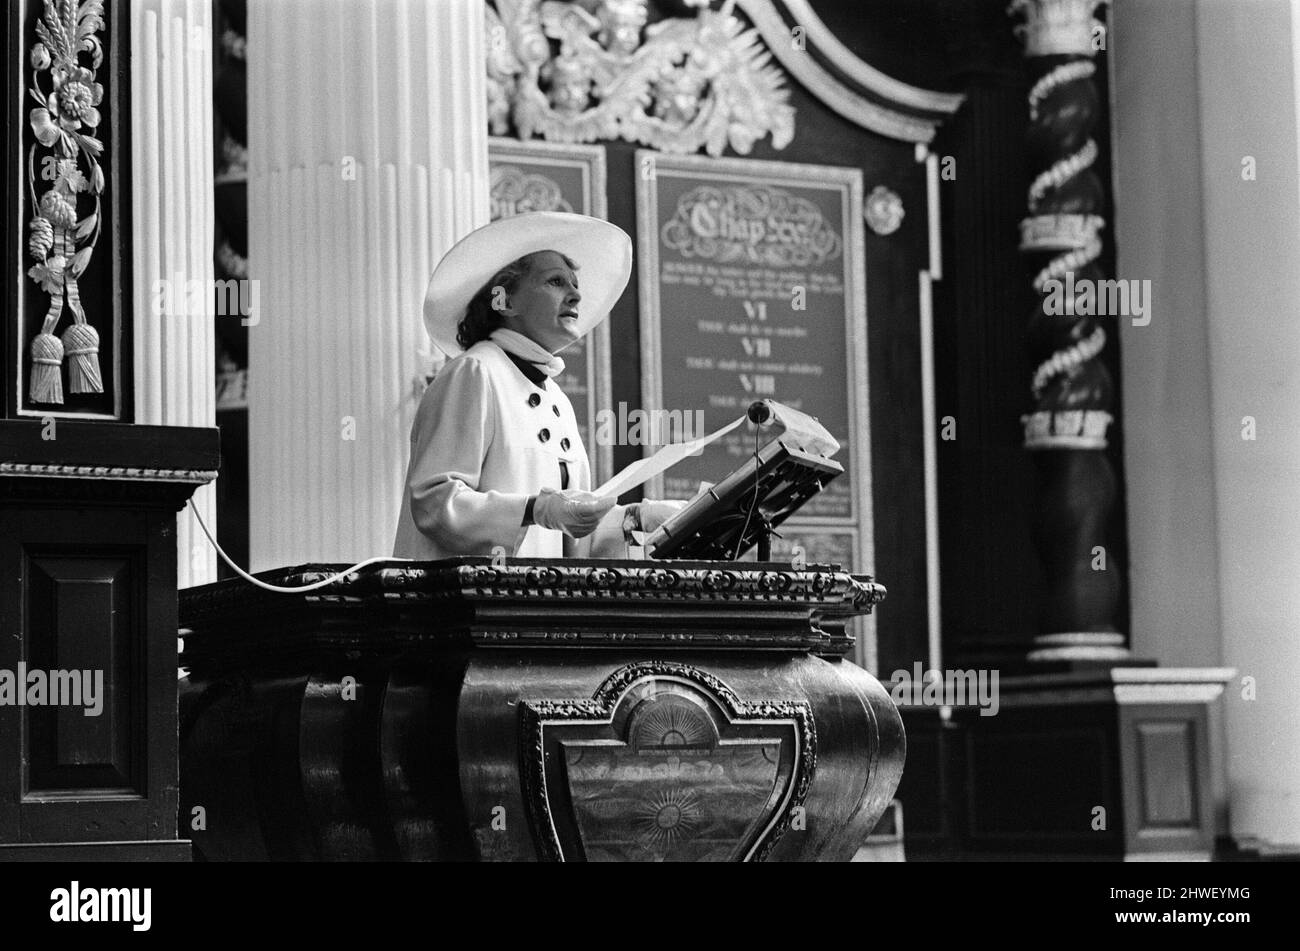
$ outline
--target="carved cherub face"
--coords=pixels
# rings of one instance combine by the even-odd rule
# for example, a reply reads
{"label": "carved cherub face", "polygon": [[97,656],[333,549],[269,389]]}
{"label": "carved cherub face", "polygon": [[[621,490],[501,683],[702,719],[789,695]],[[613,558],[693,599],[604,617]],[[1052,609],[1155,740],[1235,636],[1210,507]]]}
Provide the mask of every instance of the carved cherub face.
{"label": "carved cherub face", "polygon": [[631,55],[640,45],[641,32],[648,19],[645,0],[603,0],[597,13],[602,27],[600,38],[609,51],[622,55]]}
{"label": "carved cherub face", "polygon": [[548,96],[552,108],[565,114],[575,114],[584,110],[589,105],[591,80],[582,64],[575,59],[561,57],[554,62],[550,75],[551,83]]}
{"label": "carved cherub face", "polygon": [[654,112],[655,116],[669,122],[685,123],[691,121],[697,114],[704,85],[703,78],[692,74],[684,69],[675,69],[664,73],[656,84]]}

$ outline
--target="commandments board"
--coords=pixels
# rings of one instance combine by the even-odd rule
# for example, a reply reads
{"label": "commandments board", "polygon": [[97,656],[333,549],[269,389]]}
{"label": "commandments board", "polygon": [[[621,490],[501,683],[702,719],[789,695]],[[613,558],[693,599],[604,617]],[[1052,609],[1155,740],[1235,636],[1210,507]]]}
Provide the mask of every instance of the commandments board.
{"label": "commandments board", "polygon": [[[872,570],[872,549],[864,259],[861,172],[856,169],[748,160],[674,156],[641,149],[637,154],[639,295],[642,330],[642,407],[663,422],[659,428],[677,442],[713,430],[744,413],[750,402],[769,397],[816,417],[843,447],[835,457],[847,470],[781,528],[787,543],[774,542],[774,558],[802,555],[808,563],[833,559],[856,571]],[[684,460],[647,488],[647,497],[690,498],[704,481],[716,481],[742,464],[755,450],[754,428],[745,424],[695,457]]]}
{"label": "commandments board", "polygon": [[[606,219],[606,172],[604,148],[596,146],[568,146],[494,138],[489,140],[491,220],[529,212],[544,211],[571,212]],[[567,368],[555,381],[571,400],[581,435],[590,457],[595,485],[613,475],[612,443],[597,444],[592,440],[596,429],[596,413],[611,405],[609,323],[604,321],[582,340],[561,352]]]}

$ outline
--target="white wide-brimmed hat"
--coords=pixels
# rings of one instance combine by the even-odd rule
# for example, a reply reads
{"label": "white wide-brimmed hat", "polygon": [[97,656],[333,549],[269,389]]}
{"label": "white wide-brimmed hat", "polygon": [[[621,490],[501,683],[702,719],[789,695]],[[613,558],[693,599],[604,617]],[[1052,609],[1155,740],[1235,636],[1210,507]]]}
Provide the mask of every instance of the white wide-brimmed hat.
{"label": "white wide-brimmed hat", "polygon": [[499,219],[471,232],[444,255],[431,276],[424,303],[424,319],[430,339],[451,358],[464,351],[456,339],[458,326],[466,314],[470,301],[504,266],[531,252],[551,250],[565,254],[579,266],[578,277],[581,300],[578,306],[577,333],[582,337],[606,318],[630,279],[632,260],[632,241],[623,229],[605,220],[578,214],[554,212],[535,212]]}

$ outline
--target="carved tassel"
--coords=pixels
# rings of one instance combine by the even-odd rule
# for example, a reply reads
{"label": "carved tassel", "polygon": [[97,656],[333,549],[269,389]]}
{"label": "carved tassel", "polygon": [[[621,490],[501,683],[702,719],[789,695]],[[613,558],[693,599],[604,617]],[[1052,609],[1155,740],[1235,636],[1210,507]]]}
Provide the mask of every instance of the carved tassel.
{"label": "carved tassel", "polygon": [[[66,280],[67,301],[75,322],[63,333],[63,351],[69,359],[69,388],[71,393],[103,393],[103,385],[98,359],[99,337],[97,332],[86,320],[84,310],[81,306],[75,272],[69,271]],[[70,256],[75,247],[69,238],[68,249]]]}
{"label": "carved tassel", "polygon": [[31,345],[32,368],[29,389],[30,399],[34,402],[56,404],[63,404],[63,396],[61,370],[64,348],[59,338],[50,333],[43,332],[34,338]]}
{"label": "carved tassel", "polygon": [[99,337],[95,329],[83,320],[74,322],[64,333],[62,347],[69,359],[69,389],[71,393],[103,393],[103,386],[98,359]]}
{"label": "carved tassel", "polygon": [[[29,384],[29,395],[32,402],[55,404],[63,404],[61,368],[64,351],[63,343],[52,332],[62,314],[64,298],[64,288],[61,279],[51,291],[51,298],[41,331],[32,341],[30,351],[32,366]],[[54,239],[61,244],[61,236]]]}

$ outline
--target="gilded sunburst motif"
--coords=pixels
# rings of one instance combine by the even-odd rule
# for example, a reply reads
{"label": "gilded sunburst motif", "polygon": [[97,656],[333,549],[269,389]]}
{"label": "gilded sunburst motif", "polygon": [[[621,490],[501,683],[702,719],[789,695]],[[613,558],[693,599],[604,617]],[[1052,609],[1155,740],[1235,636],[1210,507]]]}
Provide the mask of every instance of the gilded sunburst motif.
{"label": "gilded sunburst motif", "polygon": [[692,838],[700,826],[701,814],[699,797],[693,790],[676,787],[671,787],[661,791],[641,804],[634,815],[633,822],[637,838],[649,847],[658,851],[672,848],[679,840]]}
{"label": "gilded sunburst motif", "polygon": [[700,746],[709,742],[713,736],[704,712],[681,701],[667,700],[651,704],[648,709],[636,716],[630,739],[633,746],[639,749],[651,748]]}

